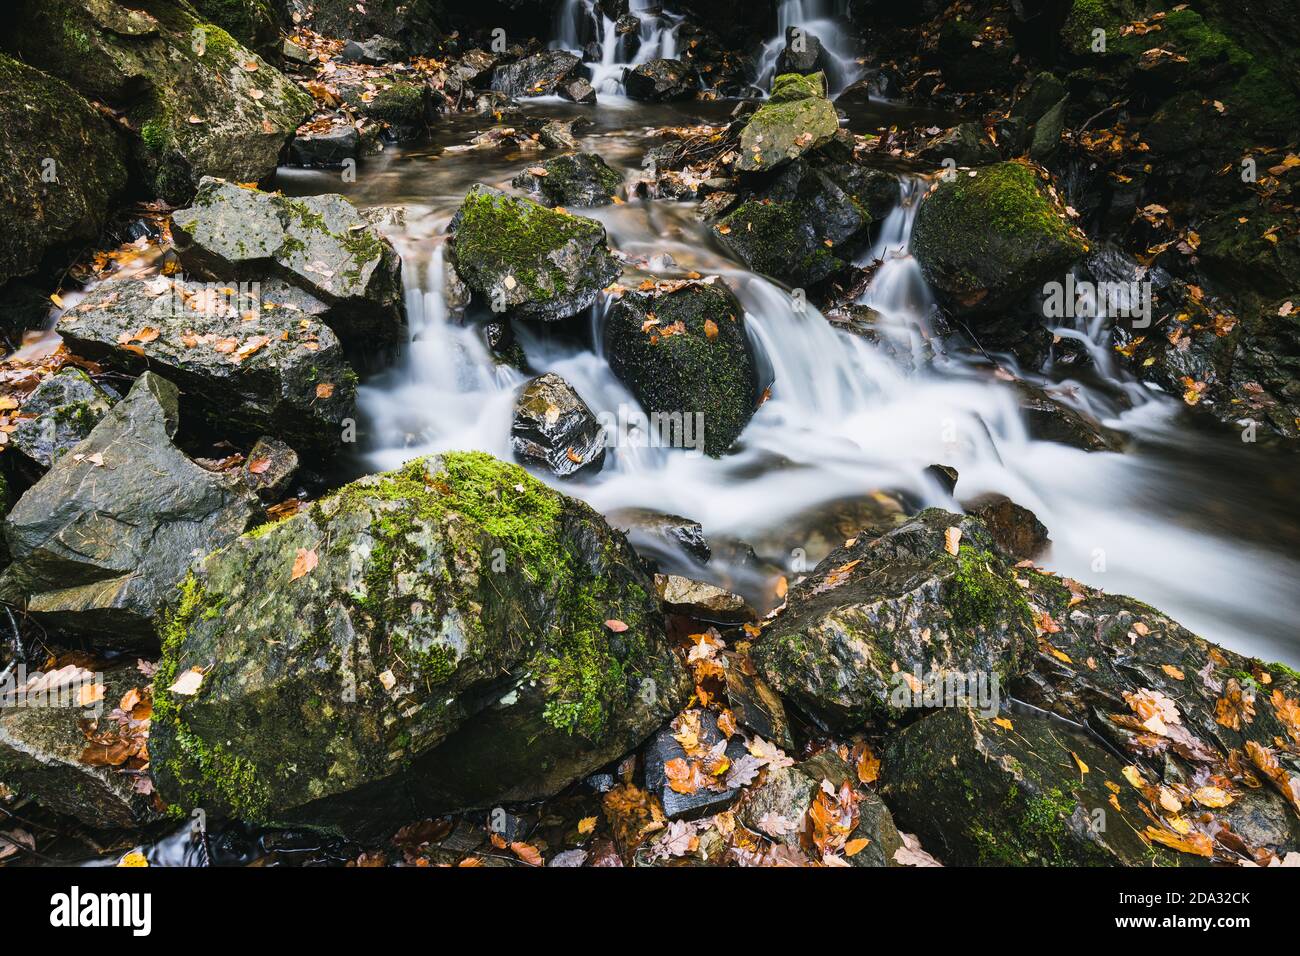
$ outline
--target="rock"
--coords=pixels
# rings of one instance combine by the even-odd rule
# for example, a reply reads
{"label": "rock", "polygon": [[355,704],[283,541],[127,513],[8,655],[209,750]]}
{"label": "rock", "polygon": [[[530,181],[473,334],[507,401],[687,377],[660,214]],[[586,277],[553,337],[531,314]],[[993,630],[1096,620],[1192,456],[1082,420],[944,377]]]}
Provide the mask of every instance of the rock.
{"label": "rock", "polygon": [[81,443],[57,460],[48,473],[22,496],[5,519],[4,534],[14,561],[0,578],[0,599],[25,606],[29,612],[51,626],[94,634],[100,644],[147,646],[154,638],[153,619],[164,596],[170,593],[193,560],[226,545],[244,530],[258,509],[252,495],[241,487],[194,464],[170,443],[180,421],[177,387],[147,372]]}
{"label": "rock", "polygon": [[23,402],[17,426],[9,435],[8,446],[29,461],[38,472],[43,472],[72,447],[85,439],[117,400],[93,381],[84,371],[73,366],[67,366],[43,380]]}
{"label": "rock", "polygon": [[721,278],[688,282],[670,291],[648,293],[628,292],[612,308],[605,325],[605,352],[612,371],[626,385],[651,417],[651,429],[671,447],[690,447],[715,457],[723,454],[739,436],[757,408],[759,388],[756,360],[746,332],[744,311]]}
{"label": "rock", "polygon": [[815,35],[797,26],[788,26],[785,33],[786,45],[779,55],[775,67],[777,75],[794,74],[801,74],[805,75],[828,71],[831,64],[821,42]]}
{"label": "rock", "polygon": [[313,62],[314,54],[309,50],[290,39],[285,37],[281,46],[281,55],[286,62],[302,66],[308,65]]}
{"label": "rock", "polygon": [[[748,828],[796,850],[812,847],[812,826],[807,814],[826,781],[838,793],[846,783],[851,787],[858,786],[852,770],[833,750],[826,750],[816,756],[793,766],[767,770],[764,785],[749,789],[736,809],[737,817]],[[876,867],[895,866],[894,853],[904,845],[887,807],[873,791],[859,790],[858,823],[844,841],[869,840],[868,844],[855,855],[842,857],[851,865],[858,867]]]}
{"label": "rock", "polygon": [[969,512],[982,522],[999,548],[1018,561],[1034,559],[1045,550],[1049,542],[1048,530],[1031,511],[1000,495],[993,495],[972,503],[968,508]]}
{"label": "rock", "polygon": [[545,161],[523,171],[512,180],[512,185],[528,192],[548,206],[597,206],[610,204],[622,189],[623,179],[598,156],[590,153],[577,153]]}
{"label": "rock", "polygon": [[372,65],[380,65],[405,59],[405,50],[401,43],[381,35],[377,35],[361,41],[347,40],[339,57],[343,62],[356,62]]}
{"label": "rock", "polygon": [[[43,675],[33,673],[0,691],[0,744],[0,784],[18,798],[32,797],[45,809],[71,816],[93,828],[135,828],[161,820],[150,795],[135,788],[137,780],[148,785],[148,777],[125,767],[93,765],[82,758],[92,748],[81,721],[97,721],[92,732],[120,739],[129,746],[121,733],[110,733],[118,724],[107,715],[132,688],[142,688],[148,682],[131,661],[96,673],[74,665]],[[102,695],[97,703],[83,707],[79,702],[82,688]],[[51,688],[42,694],[38,686]]]}
{"label": "rock", "polygon": [[587,405],[568,383],[558,375],[548,373],[527,382],[516,401],[511,441],[515,456],[524,463],[546,468],[559,477],[570,477],[586,469],[598,472],[604,463],[605,451],[603,431]]}
{"label": "rock", "polygon": [[702,621],[720,624],[737,624],[756,621],[758,616],[742,597],[717,586],[674,574],[659,574],[655,576],[656,593],[667,611],[695,618]]}
{"label": "rock", "polygon": [[[552,794],[628,752],[678,709],[689,695],[689,682],[667,639],[644,572],[629,548],[588,506],[554,492],[520,468],[474,452],[414,460],[397,472],[366,477],[293,517],[243,537],[205,562],[177,591],[163,626],[164,652],[154,687],[170,687],[177,675],[201,666],[205,676],[195,695],[157,694],[150,743],[155,782],[167,802],[257,820],[295,820],[347,830],[371,830],[420,815],[535,800]],[[628,625],[615,632],[607,619]],[[256,735],[236,731],[255,724]]]}
{"label": "rock", "polygon": [[173,212],[173,238],[186,270],[219,281],[264,279],[276,275],[327,305],[321,317],[347,346],[359,348],[395,344],[406,338],[399,257],[390,243],[371,228],[355,206],[335,193],[299,198],[271,194],[214,179],[204,179],[192,206]]}
{"label": "rock", "polygon": [[295,136],[289,143],[289,158],[292,165],[333,168],[341,166],[348,159],[356,160],[360,150],[360,136],[353,125],[342,125],[321,133],[311,133]]}
{"label": "rock", "polygon": [[1064,124],[1067,99],[1063,98],[1042,116],[1035,126],[1028,155],[1036,162],[1048,163],[1059,150]]}
{"label": "rock", "polygon": [[102,284],[61,317],[57,329],[70,349],[133,375],[149,369],[160,373],[182,390],[186,415],[202,418],[217,433],[251,437],[266,432],[327,455],[341,451],[344,421],[355,415],[356,377],[330,327],[291,309],[216,295],[206,286],[160,277],[149,280],[127,278]]}
{"label": "rock", "polygon": [[727,701],[736,724],[788,751],[794,751],[795,744],[781,699],[767,684],[759,674],[748,655],[725,650],[720,656],[725,668]]}
{"label": "rock", "polygon": [[49,256],[73,251],[71,247],[97,238],[126,183],[125,150],[108,122],[66,83],[0,54],[0,85],[6,92],[0,100],[0,127],[6,131],[0,146],[0,194],[6,198],[0,209],[0,286],[13,277],[35,272]]}
{"label": "rock", "polygon": [[538,134],[543,145],[551,149],[571,149],[576,151],[579,147],[579,143],[574,134],[574,127],[577,121],[548,120]]}
{"label": "rock", "polygon": [[439,5],[429,0],[368,0],[364,3],[356,3],[351,0],[312,0],[309,22],[315,31],[329,37],[340,37],[361,40],[377,36],[396,38],[410,55],[419,56],[432,54],[442,34],[439,24]]}
{"label": "rock", "polygon": [[594,104],[597,100],[596,92],[588,80],[582,77],[578,77],[561,82],[558,92],[561,98],[572,102],[586,104]]}
{"label": "rock", "polygon": [[250,451],[241,471],[241,476],[246,486],[257,495],[263,503],[270,504],[281,501],[288,492],[299,465],[298,454],[289,446],[275,437],[263,436],[257,440]]}
{"label": "rock", "polygon": [[945,160],[952,160],[959,167],[978,166],[998,161],[998,150],[984,133],[983,128],[977,123],[970,122],[961,124],[927,141],[917,152],[917,158],[937,166],[945,165]]}
{"label": "rock", "polygon": [[449,226],[451,259],[460,277],[476,293],[485,296],[489,302],[499,301],[510,313],[523,318],[554,320],[570,317],[588,308],[621,271],[607,247],[605,228],[594,220],[549,209],[539,204],[478,183],[469,192]]}
{"label": "rock", "polygon": [[[713,787],[703,786],[690,793],[681,793],[671,787],[665,766],[675,760],[688,761],[688,754],[674,735],[673,725],[661,728],[646,746],[644,753],[646,789],[659,798],[665,815],[670,820],[692,820],[720,812],[732,804],[740,794],[739,788],[728,788],[718,780]],[[705,750],[712,749],[722,741],[722,733],[717,726],[717,715],[712,711],[695,709],[687,712],[689,716],[698,719],[698,739]],[[732,765],[747,753],[740,739],[732,738],[726,743],[724,751]]]}
{"label": "rock", "polygon": [[[931,508],[880,538],[865,536],[827,556],[809,576],[789,590],[784,611],[766,627],[751,653],[758,670],[778,693],[829,728],[843,727],[871,716],[906,715],[929,682],[976,676],[985,684],[973,690],[994,691],[1031,665],[1035,635],[1029,607],[1007,561],[999,555],[990,534],[975,520]],[[961,531],[957,555],[950,554],[951,528]]]}
{"label": "rock", "polygon": [[556,94],[562,83],[580,76],[580,58],[565,51],[552,50],[538,53],[512,63],[496,67],[493,75],[492,88],[513,98]]}
{"label": "rock", "polygon": [[[1092,737],[1069,724],[1026,713],[1008,713],[1011,730],[964,709],[945,709],[919,720],[893,738],[882,760],[882,794],[902,829],[917,834],[926,848],[948,866],[1128,866],[1177,865],[1179,855],[1146,843],[1139,835],[1150,822],[1135,805],[1132,788],[1125,781],[1122,764]],[[1088,773],[1080,772],[1076,759],[1088,766]],[[1108,783],[1115,785],[1117,810]]]}
{"label": "rock", "polygon": [[950,181],[941,181],[921,203],[912,238],[912,249],[928,282],[949,306],[972,312],[991,312],[1005,308],[1053,278],[1063,282],[1066,269],[1088,249],[1080,232],[1070,225],[1058,200],[1048,194],[1033,167],[1012,161],[958,175]]}
{"label": "rock", "polygon": [[193,6],[204,19],[224,29],[243,45],[268,55],[273,54],[279,39],[279,26],[271,0],[194,0]]}
{"label": "rock", "polygon": [[839,131],[839,119],[834,107],[825,95],[825,79],[822,73],[806,76],[787,74],[776,77],[771,97],[750,119],[742,132],[737,167],[740,171],[755,172],[770,170],[827,143]]}
{"label": "rock", "polygon": [[396,141],[403,141],[418,137],[427,127],[431,109],[428,86],[423,83],[397,82],[380,89],[369,102],[361,101],[359,108],[366,117],[387,126],[387,138]]}
{"label": "rock", "polygon": [[1064,98],[1067,91],[1065,85],[1051,72],[1041,72],[1034,77],[1024,95],[1012,106],[1011,113],[1013,117],[1022,118],[1029,124],[1037,123],[1044,115]]}
{"label": "rock", "polygon": [[1017,382],[1018,404],[1025,419],[1027,429],[1031,437],[1039,440],[1056,442],[1086,451],[1118,451],[1124,447],[1123,437],[1053,397],[1044,389],[1025,382]]}
{"label": "rock", "polygon": [[614,527],[625,532],[634,548],[644,556],[676,558],[682,552],[701,563],[707,563],[711,555],[710,548],[700,523],[691,519],[642,508],[623,508],[609,513],[606,518]]}
{"label": "rock", "polygon": [[274,173],[282,146],[314,108],[312,97],[220,27],[200,20],[188,4],[155,3],[145,12],[95,0],[26,0],[22,28],[9,42],[17,56],[33,66],[64,80],[89,100],[101,102],[129,119],[130,128],[138,131],[131,144],[133,157],[150,191],[174,204],[188,201],[205,175],[241,182],[260,181]]}
{"label": "rock", "polygon": [[925,470],[926,474],[936,481],[946,494],[953,495],[959,479],[958,469],[942,464],[929,465]]}
{"label": "rock", "polygon": [[659,58],[648,61],[628,70],[624,76],[625,93],[629,98],[644,102],[667,102],[692,98],[698,88],[698,80],[693,69],[680,60]]}
{"label": "rock", "polygon": [[[1290,668],[1254,661],[1199,638],[1157,610],[1137,600],[1032,572],[1028,573],[1030,601],[1052,621],[1042,639],[1035,669],[1010,685],[1014,697],[1065,719],[1087,725],[1139,771],[1140,777],[1119,794],[1126,809],[1146,801],[1158,821],[1180,813],[1207,847],[1212,839],[1216,853],[1231,858],[1245,847],[1283,853],[1300,848],[1300,761],[1293,750],[1300,733],[1300,681]],[[1224,805],[1218,794],[1199,790],[1208,781],[1220,787],[1230,801]]]}

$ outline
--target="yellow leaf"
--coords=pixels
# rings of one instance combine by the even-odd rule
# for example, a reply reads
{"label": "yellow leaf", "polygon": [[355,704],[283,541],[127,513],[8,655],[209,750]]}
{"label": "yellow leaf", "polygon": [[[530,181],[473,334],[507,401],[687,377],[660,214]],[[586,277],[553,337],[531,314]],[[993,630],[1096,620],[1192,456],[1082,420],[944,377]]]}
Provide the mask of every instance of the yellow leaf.
{"label": "yellow leaf", "polygon": [[149,867],[148,861],[144,854],[137,850],[133,850],[121,858],[121,860],[115,865],[118,867]]}
{"label": "yellow leaf", "polygon": [[993,721],[994,724],[1008,731],[1013,731],[1013,724],[1009,719],[1003,718],[995,718]]}
{"label": "yellow leaf", "polygon": [[193,696],[199,691],[203,678],[203,672],[199,667],[194,667],[179,676],[173,684],[168,688],[169,692],[185,696]]}
{"label": "yellow leaf", "polygon": [[1090,772],[1089,767],[1075,752],[1071,751],[1071,755],[1075,761],[1080,771],[1081,775]]}
{"label": "yellow leaf", "polygon": [[959,551],[959,545],[962,535],[961,528],[955,527],[950,527],[945,530],[945,550],[950,554],[954,556],[958,555]]}
{"label": "yellow leaf", "polygon": [[597,816],[590,816],[581,819],[578,823],[577,829],[580,834],[587,835],[593,832],[597,823]]}

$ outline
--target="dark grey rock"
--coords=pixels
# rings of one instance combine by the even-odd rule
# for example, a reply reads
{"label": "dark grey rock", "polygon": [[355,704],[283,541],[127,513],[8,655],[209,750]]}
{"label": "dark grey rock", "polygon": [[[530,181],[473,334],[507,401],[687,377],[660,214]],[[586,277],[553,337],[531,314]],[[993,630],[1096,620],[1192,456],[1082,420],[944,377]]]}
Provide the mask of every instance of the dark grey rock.
{"label": "dark grey rock", "polygon": [[550,206],[597,206],[610,204],[622,188],[623,179],[598,156],[590,153],[577,153],[544,161],[523,171],[512,180],[512,185],[528,192],[540,201]]}
{"label": "dark grey rock", "polygon": [[402,44],[380,34],[360,41],[348,39],[339,57],[344,62],[357,62],[370,65],[381,65],[392,62],[398,62],[406,59],[406,52]]}
{"label": "dark grey rock", "polygon": [[514,98],[556,94],[563,82],[579,77],[580,60],[576,55],[563,51],[544,51],[495,69],[492,82],[492,89]]}
{"label": "dark grey rock", "polygon": [[360,149],[360,137],[354,126],[343,125],[322,133],[311,133],[297,136],[289,143],[289,157],[293,165],[309,167],[339,167],[348,159],[357,159]]}
{"label": "dark grey rock", "polygon": [[[688,795],[671,789],[664,765],[674,759],[686,759],[686,752],[676,739],[671,725],[659,730],[646,746],[644,753],[646,789],[658,796],[668,819],[695,819],[723,811],[735,801],[740,792],[738,788],[729,788],[719,781],[715,788],[703,787]],[[699,710],[700,740],[705,747],[712,748],[722,741],[722,735],[717,725],[716,715],[711,711]],[[732,764],[747,754],[744,745],[737,737],[727,741],[724,752]]]}
{"label": "dark grey rock", "polygon": [[98,385],[81,369],[69,366],[42,381],[24,401],[21,408],[22,417],[9,437],[9,447],[23,456],[42,472],[70,448],[86,438],[117,400]]}
{"label": "dark grey rock", "polygon": [[265,503],[274,503],[280,501],[288,491],[299,465],[298,455],[290,446],[273,437],[263,436],[254,445],[250,451],[241,471],[244,483]]}
{"label": "dark grey rock", "polygon": [[604,462],[605,450],[602,430],[587,405],[566,381],[552,372],[530,380],[523,388],[516,402],[511,442],[515,455],[521,462],[543,467],[560,477],[570,477],[587,469],[599,471]]}
{"label": "dark grey rock", "polygon": [[699,86],[694,70],[680,60],[659,58],[652,60],[628,70],[624,77],[624,85],[627,96],[632,99],[645,102],[665,102],[692,98]]}

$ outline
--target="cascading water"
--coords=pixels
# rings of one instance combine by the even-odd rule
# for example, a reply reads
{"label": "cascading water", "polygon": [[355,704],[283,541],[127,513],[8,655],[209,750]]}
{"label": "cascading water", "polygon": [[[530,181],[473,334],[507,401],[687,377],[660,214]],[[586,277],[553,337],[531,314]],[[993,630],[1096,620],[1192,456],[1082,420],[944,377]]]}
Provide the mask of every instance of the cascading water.
{"label": "cascading water", "polygon": [[659,0],[632,0],[628,3],[629,15],[639,21],[635,33],[620,33],[620,19],[608,16],[605,7],[595,0],[563,0],[556,14],[556,37],[551,46],[584,56],[592,73],[591,83],[598,95],[619,96],[624,92],[623,76],[626,70],[658,58],[674,58],[676,54],[676,29],[682,18],[665,10]]}
{"label": "cascading water", "polygon": [[[668,279],[691,271],[722,276],[743,304],[751,337],[768,364],[773,388],[731,454],[719,459],[628,440],[617,440],[594,478],[555,484],[607,514],[633,506],[697,519],[713,542],[743,540],[763,558],[758,566],[721,547],[702,568],[684,554],[675,559],[696,577],[718,580],[767,605],[779,569],[798,574],[836,542],[813,541],[818,511],[886,489],[918,504],[961,509],[925,470],[937,462],[958,468],[961,500],[998,492],[1033,510],[1052,532],[1053,546],[1040,562],[1088,583],[1149,601],[1203,635],[1270,659],[1295,657],[1288,644],[1300,603],[1291,585],[1296,568],[1243,528],[1261,524],[1250,503],[1224,504],[1231,496],[1207,474],[1205,487],[1184,505],[1170,489],[1187,488],[1187,459],[1203,464],[1219,453],[1204,435],[1190,435],[1177,421],[1179,403],[1153,394],[1100,362],[1093,367],[1102,384],[1069,381],[1057,395],[1111,417],[1108,423],[1140,439],[1140,447],[1125,454],[1089,453],[1029,436],[1015,388],[998,378],[987,361],[942,352],[931,333],[935,304],[908,247],[913,217],[927,183],[918,177],[904,177],[898,202],[863,261],[881,260],[860,302],[880,312],[879,343],[841,330],[778,286],[722,257],[687,204],[652,200],[583,211],[604,223],[612,243],[632,264],[625,282],[635,285],[643,274]],[[503,182],[521,160],[460,155],[437,161],[439,195],[430,206],[409,206],[407,226],[392,235],[404,258],[413,341],[404,363],[362,387],[361,405],[368,424],[367,468],[392,468],[420,454],[473,447],[508,459],[513,400],[524,374],[495,363],[474,325],[450,312],[444,288],[441,235],[470,181]],[[640,409],[597,351],[518,322],[516,334],[533,370],[564,376],[604,422]],[[631,168],[652,141],[643,130],[617,127],[619,111],[599,120],[583,146]],[[428,196],[425,167],[398,164],[371,180],[374,203]],[[1210,499],[1232,512],[1220,528],[1198,522],[1198,503]],[[1086,318],[1066,327],[1097,345],[1103,341],[1098,322]],[[599,304],[591,314],[597,343],[602,312]],[[1116,390],[1129,396],[1118,405],[1110,397]]]}
{"label": "cascading water", "polygon": [[778,60],[787,43],[787,32],[792,27],[820,41],[824,52],[823,68],[826,72],[831,95],[835,96],[856,79],[861,71],[857,61],[858,51],[850,33],[843,28],[846,0],[781,0],[777,10],[778,29],[776,35],[765,43],[759,55],[758,85],[761,89],[768,90],[777,71]]}

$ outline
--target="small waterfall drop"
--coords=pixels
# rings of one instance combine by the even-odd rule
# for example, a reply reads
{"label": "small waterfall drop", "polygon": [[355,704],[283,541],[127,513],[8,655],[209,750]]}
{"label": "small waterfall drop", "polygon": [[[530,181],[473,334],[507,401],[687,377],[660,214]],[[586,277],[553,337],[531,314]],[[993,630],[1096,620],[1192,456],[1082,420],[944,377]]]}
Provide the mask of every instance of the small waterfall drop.
{"label": "small waterfall drop", "polygon": [[562,0],[556,15],[555,39],[552,48],[566,50],[583,57],[592,73],[591,83],[598,96],[619,97],[624,93],[624,71],[658,58],[675,58],[677,54],[676,29],[683,18],[666,10],[660,0],[628,0],[629,15],[640,21],[636,33],[619,33],[620,20],[609,16],[598,0]]}
{"label": "small waterfall drop", "polygon": [[847,4],[846,0],[780,0],[777,12],[778,27],[776,35],[765,43],[757,58],[759,62],[757,84],[761,89],[769,90],[776,74],[778,61],[787,44],[787,33],[790,28],[796,28],[820,41],[825,55],[824,66],[832,98],[855,80],[861,72],[856,41],[844,26]]}

